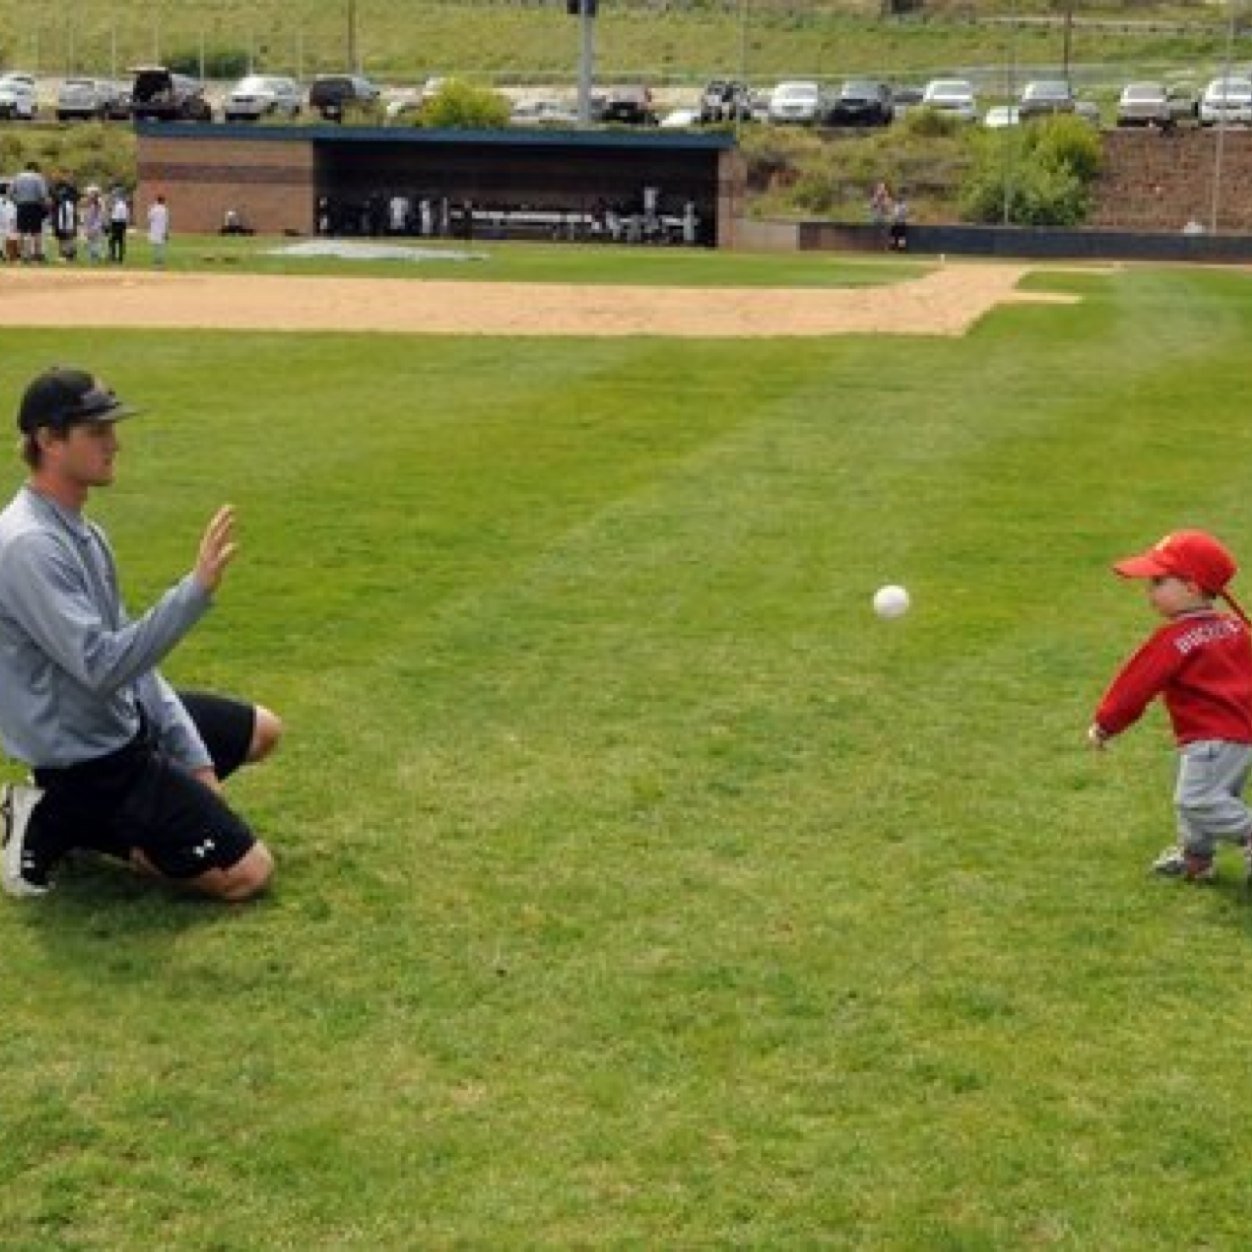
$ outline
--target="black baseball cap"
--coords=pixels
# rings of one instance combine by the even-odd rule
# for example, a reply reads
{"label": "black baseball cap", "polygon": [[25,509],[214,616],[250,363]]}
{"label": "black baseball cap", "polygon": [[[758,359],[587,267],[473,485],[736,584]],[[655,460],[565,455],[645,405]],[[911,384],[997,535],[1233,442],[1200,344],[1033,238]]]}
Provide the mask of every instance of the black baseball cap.
{"label": "black baseball cap", "polygon": [[65,367],[54,367],[35,378],[28,386],[23,396],[17,418],[17,426],[22,433],[29,434],[42,427],[65,428],[80,422],[113,422],[134,414],[137,410],[124,404],[102,380],[82,370]]}

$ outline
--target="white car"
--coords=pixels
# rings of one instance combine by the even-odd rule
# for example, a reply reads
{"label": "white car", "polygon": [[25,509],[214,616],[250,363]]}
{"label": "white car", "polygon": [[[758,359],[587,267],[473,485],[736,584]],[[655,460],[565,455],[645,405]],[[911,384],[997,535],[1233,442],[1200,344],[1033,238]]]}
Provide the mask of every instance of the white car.
{"label": "white car", "polygon": [[924,90],[921,105],[945,113],[954,115],[965,121],[974,122],[978,116],[978,106],[972,85],[968,80],[958,79],[938,79],[930,82]]}
{"label": "white car", "polygon": [[32,120],[38,115],[38,103],[34,76],[26,73],[12,71],[0,75],[0,118],[12,120]]}
{"label": "white car", "polygon": [[1205,88],[1199,106],[1199,120],[1201,125],[1210,126],[1220,124],[1252,124],[1252,78],[1229,76],[1216,78]]}
{"label": "white car", "polygon": [[998,129],[1018,125],[1020,121],[1017,105],[997,105],[988,108],[982,122],[987,128]]}
{"label": "white car", "polygon": [[264,75],[249,75],[238,82],[225,99],[223,106],[224,121],[254,121],[264,116],[279,116],[294,118],[300,113],[303,101],[303,92],[296,80],[286,76]]}
{"label": "white car", "polygon": [[822,94],[818,83],[810,81],[788,81],[779,83],[771,94],[768,110],[768,118],[771,123],[814,125],[818,122],[822,107]]}
{"label": "white car", "polygon": [[660,119],[659,126],[663,129],[681,129],[699,126],[701,118],[700,109],[682,108],[675,108]]}

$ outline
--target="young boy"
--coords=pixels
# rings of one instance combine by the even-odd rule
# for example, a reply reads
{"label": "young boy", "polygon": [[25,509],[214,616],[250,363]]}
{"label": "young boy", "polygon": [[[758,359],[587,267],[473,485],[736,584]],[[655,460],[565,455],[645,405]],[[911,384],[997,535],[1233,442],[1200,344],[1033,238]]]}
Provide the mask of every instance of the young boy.
{"label": "young boy", "polygon": [[[1252,859],[1252,813],[1241,798],[1252,764],[1252,640],[1246,615],[1225,588],[1238,569],[1231,553],[1216,539],[1204,531],[1192,530],[1169,534],[1148,552],[1115,563],[1114,570],[1123,577],[1146,579],[1149,605],[1166,620],[1121,669],[1101,701],[1087,736],[1096,749],[1134,723],[1157,695],[1163,697],[1180,753],[1174,800],[1177,816],[1178,844],[1166,850],[1153,864],[1154,873],[1207,882],[1215,877],[1214,854],[1218,840],[1241,844]],[[1226,599],[1234,615],[1216,611],[1215,598]]]}

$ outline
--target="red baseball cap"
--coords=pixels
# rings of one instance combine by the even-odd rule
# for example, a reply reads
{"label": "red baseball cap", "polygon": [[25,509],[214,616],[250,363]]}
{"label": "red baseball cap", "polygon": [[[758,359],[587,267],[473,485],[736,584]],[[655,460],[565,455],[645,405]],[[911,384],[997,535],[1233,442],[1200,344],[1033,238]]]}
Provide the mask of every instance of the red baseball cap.
{"label": "red baseball cap", "polygon": [[1131,578],[1144,578],[1174,576],[1194,583],[1204,592],[1211,595],[1221,595],[1238,570],[1237,564],[1228,549],[1209,533],[1198,530],[1184,530],[1167,535],[1146,552],[1116,562],[1112,567],[1120,576]]}

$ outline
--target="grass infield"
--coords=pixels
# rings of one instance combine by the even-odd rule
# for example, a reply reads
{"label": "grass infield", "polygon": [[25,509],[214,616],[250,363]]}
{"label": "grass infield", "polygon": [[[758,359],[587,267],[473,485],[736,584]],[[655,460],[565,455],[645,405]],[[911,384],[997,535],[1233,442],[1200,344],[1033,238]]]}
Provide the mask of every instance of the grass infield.
{"label": "grass infield", "polygon": [[[736,343],[136,333],[99,330],[5,333],[5,391],[53,359],[89,363],[146,412],[124,426],[121,480],[94,507],[113,535],[132,607],[148,601],[190,563],[203,519],[228,498],[240,508],[243,550],[214,611],[167,665],[169,676],[261,698],[287,717],[284,752],[233,790],[280,858],[276,891],[259,906],[228,910],[162,893],[104,865],[77,865],[47,901],[0,906],[4,1160],[0,1242],[12,1249],[377,1249],[505,1247],[972,1249],[1245,1247],[1252,915],[1230,858],[1212,890],[1150,881],[1145,865],[1170,837],[1171,748],[1158,714],[1099,759],[1082,745],[1089,713],[1116,663],[1152,625],[1140,594],[1108,573],[1109,561],[1180,525],[1209,526],[1252,561],[1247,405],[1248,277],[1240,272],[1136,268],[1110,275],[1042,274],[1033,283],[1082,293],[1080,306],[1000,308],[964,340],[861,338]],[[911,588],[914,612],[893,624],[872,617],[870,594],[889,580]]]}

